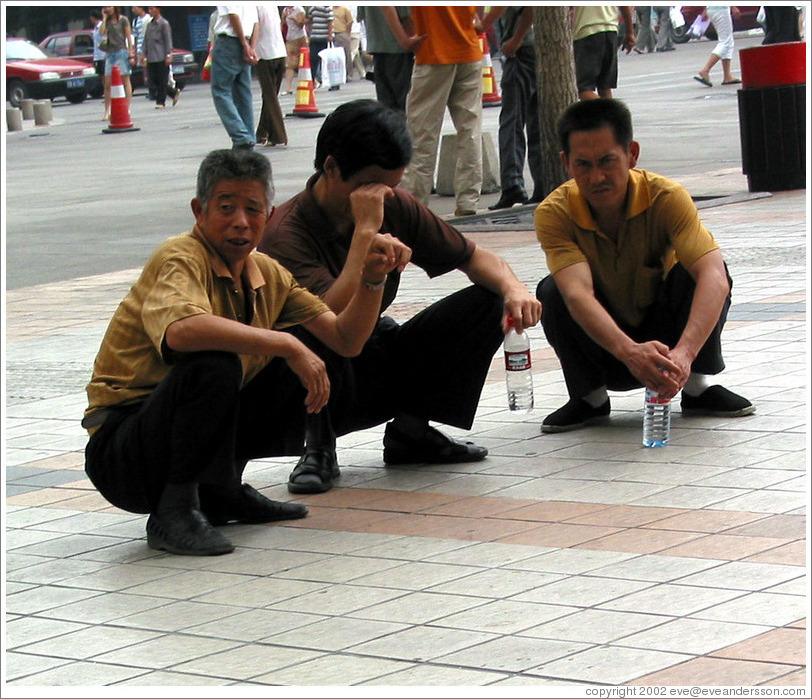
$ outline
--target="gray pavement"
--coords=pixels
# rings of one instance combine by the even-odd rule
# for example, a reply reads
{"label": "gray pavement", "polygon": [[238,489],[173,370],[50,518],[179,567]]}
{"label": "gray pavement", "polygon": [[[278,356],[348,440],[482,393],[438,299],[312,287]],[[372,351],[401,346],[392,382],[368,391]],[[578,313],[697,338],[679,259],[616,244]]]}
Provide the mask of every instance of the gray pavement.
{"label": "gray pavement", "polygon": [[[381,463],[381,426],[339,440],[340,486],[327,494],[297,498],[310,506],[309,517],[283,526],[229,526],[236,553],[214,559],[175,557],[151,551],[144,540],[144,518],[111,508],[83,474],[85,384],[108,319],[156,242],[189,226],[194,171],[207,150],[228,145],[205,85],[189,86],[177,108],[158,113],[136,96],[131,113],[139,132],[102,136],[99,101],[54,108],[58,122],[37,135],[31,130],[6,136],[6,278],[4,328],[4,697],[33,690],[41,697],[81,686],[110,695],[142,686],[216,686],[217,697],[272,685],[302,687],[302,695],[328,696],[351,684],[361,696],[409,686],[444,687],[443,694],[516,696],[524,685],[536,696],[582,696],[585,687],[724,685],[809,691],[806,616],[809,607],[807,504],[809,500],[808,197],[805,190],[750,197],[740,169],[736,88],[704,88],[690,78],[713,46],[701,41],[668,54],[622,57],[619,96],[631,106],[643,152],[641,165],[682,180],[703,202],[702,217],[723,248],[734,279],[733,304],[723,338],[727,365],[723,382],[756,402],[757,414],[740,419],[684,418],[675,403],[671,446],[653,451],[640,446],[642,392],[613,393],[609,423],[562,435],[540,435],[540,420],[567,399],[560,368],[539,327],[532,329],[536,410],[518,418],[506,410],[502,359],[495,357],[470,438],[490,448],[489,458],[475,465],[387,468]],[[547,269],[526,217],[516,208],[517,223],[470,233],[477,242],[501,253],[531,289]],[[291,145],[265,151],[274,165],[279,202],[298,191],[310,171],[318,120],[290,120]],[[464,284],[459,274],[428,281],[418,270],[407,269],[393,314],[400,319]],[[249,463],[246,479],[270,497],[290,499],[284,485],[292,459],[263,459]],[[371,95],[371,85],[355,82],[337,93],[316,93],[325,113],[344,99]],[[453,199],[433,197],[430,205],[443,216],[453,210]],[[484,122],[494,136],[498,110],[489,109]],[[736,36],[739,49],[761,40]]]}

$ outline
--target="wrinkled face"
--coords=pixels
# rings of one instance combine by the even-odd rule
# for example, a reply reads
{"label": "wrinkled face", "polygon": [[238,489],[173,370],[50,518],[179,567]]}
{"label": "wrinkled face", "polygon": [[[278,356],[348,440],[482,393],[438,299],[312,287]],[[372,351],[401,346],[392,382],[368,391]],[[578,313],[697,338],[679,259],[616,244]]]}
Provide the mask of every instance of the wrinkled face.
{"label": "wrinkled face", "polygon": [[570,136],[570,154],[561,153],[562,160],[569,173],[575,180],[583,196],[592,208],[599,213],[610,213],[624,208],[628,188],[629,172],[636,165],[639,152],[639,144],[633,140],[626,150],[616,141],[612,129],[608,127],[590,131],[575,131]]}
{"label": "wrinkled face", "polygon": [[232,270],[241,265],[258,244],[269,216],[265,185],[261,182],[254,180],[221,180],[215,186],[205,208],[198,199],[192,199],[192,208],[198,226],[203,234]]}

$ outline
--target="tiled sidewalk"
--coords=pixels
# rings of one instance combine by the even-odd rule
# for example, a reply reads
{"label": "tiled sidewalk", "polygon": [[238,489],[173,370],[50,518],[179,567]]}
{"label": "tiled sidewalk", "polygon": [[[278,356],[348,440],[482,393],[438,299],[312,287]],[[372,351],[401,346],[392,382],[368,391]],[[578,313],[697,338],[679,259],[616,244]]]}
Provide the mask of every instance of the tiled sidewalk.
{"label": "tiled sidewalk", "polygon": [[[736,420],[683,418],[675,405],[671,447],[649,451],[640,445],[642,393],[612,394],[613,415],[607,424],[563,435],[539,435],[539,420],[567,398],[558,364],[538,327],[532,330],[537,410],[519,419],[506,412],[501,359],[496,356],[471,438],[491,448],[488,460],[468,465],[385,468],[381,461],[382,426],[342,438],[340,487],[323,495],[298,498],[310,506],[310,516],[285,526],[229,526],[237,551],[214,559],[161,555],[146,547],[143,519],[108,506],[84,477],[82,451],[86,438],[78,423],[85,401],[83,389],[106,322],[137,271],[7,292],[6,529],[6,681],[13,686],[68,685],[442,685],[521,686],[645,685],[769,685],[806,686],[808,394],[805,192],[794,192],[703,211],[703,218],[724,249],[734,278],[734,300],[724,337],[727,367],[724,382],[757,402],[757,414]],[[476,241],[501,252],[531,289],[545,270],[532,232],[477,233]],[[463,283],[457,274],[427,282],[422,273],[408,272],[394,314],[406,314]],[[294,459],[252,461],[246,479],[272,497],[289,499],[284,485]]]}

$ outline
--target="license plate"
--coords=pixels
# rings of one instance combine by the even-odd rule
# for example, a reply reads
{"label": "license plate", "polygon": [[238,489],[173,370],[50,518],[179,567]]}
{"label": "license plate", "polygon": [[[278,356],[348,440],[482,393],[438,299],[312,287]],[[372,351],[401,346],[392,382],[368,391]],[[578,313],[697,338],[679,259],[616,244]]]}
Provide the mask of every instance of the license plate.
{"label": "license plate", "polygon": [[173,74],[178,73],[182,73],[184,69],[184,67],[180,65],[171,65],[171,70]]}
{"label": "license plate", "polygon": [[85,83],[84,78],[76,78],[72,79],[67,79],[67,87],[71,89],[74,88],[79,88],[84,87]]}

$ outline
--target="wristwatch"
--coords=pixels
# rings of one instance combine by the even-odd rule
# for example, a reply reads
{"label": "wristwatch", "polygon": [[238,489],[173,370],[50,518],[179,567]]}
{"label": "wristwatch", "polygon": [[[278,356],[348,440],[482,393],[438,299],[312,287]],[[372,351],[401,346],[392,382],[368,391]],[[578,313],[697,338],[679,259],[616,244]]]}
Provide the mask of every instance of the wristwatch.
{"label": "wristwatch", "polygon": [[362,280],[363,286],[367,289],[373,291],[379,290],[385,286],[387,279],[386,275],[381,281],[377,282],[370,282],[366,280]]}

